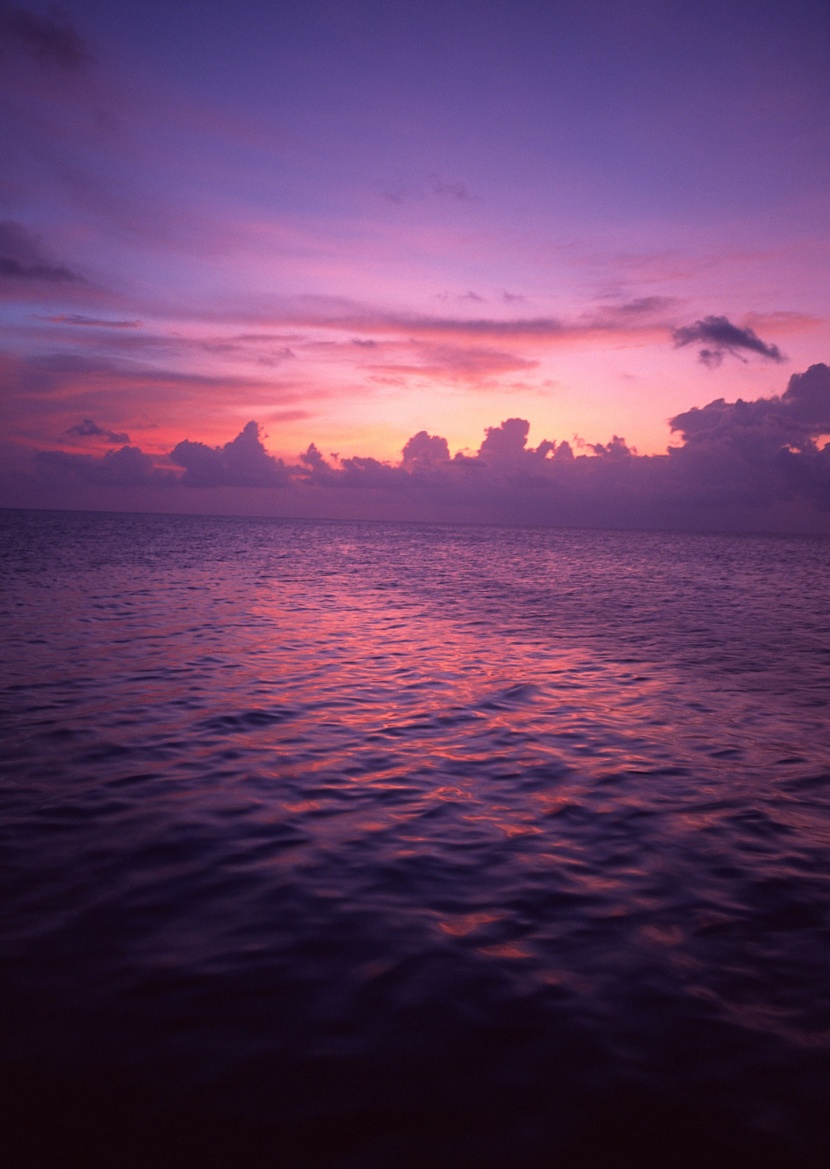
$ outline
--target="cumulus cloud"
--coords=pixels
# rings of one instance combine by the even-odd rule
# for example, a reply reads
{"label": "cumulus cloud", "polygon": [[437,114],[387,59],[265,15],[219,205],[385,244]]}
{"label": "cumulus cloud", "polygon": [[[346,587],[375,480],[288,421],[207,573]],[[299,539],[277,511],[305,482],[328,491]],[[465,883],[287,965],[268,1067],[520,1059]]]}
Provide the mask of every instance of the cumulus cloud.
{"label": "cumulus cloud", "polygon": [[433,436],[422,430],[410,438],[405,445],[402,452],[402,465],[408,471],[426,468],[433,468],[449,462],[450,458],[449,448],[446,439],[437,435]]}
{"label": "cumulus cloud", "polygon": [[81,277],[64,265],[51,261],[44,253],[40,240],[15,221],[0,221],[0,281],[35,281],[53,284],[81,281]]}
{"label": "cumulus cloud", "polygon": [[74,26],[66,13],[53,9],[46,15],[36,14],[24,8],[0,1],[0,55],[22,54],[40,64],[66,70],[79,70],[91,62],[91,53],[88,46]]}
{"label": "cumulus cloud", "polygon": [[824,364],[816,364],[803,373],[792,376],[783,395],[747,402],[740,399],[733,403],[718,399],[701,408],[693,408],[670,419],[671,430],[680,433],[686,444],[695,445],[722,443],[775,450],[785,445],[802,449],[814,446],[816,436],[830,433],[830,367]]}
{"label": "cumulus cloud", "polygon": [[181,485],[195,487],[283,487],[289,482],[289,475],[282,461],[268,455],[261,440],[257,423],[251,420],[236,438],[221,447],[212,448],[202,443],[186,440],[177,444],[170,456],[175,464],[185,469]]}
{"label": "cumulus cloud", "polygon": [[[451,453],[444,437],[422,429],[406,442],[399,463],[386,463],[371,457],[326,458],[313,442],[292,466],[267,454],[256,422],[249,422],[235,439],[216,449],[192,440],[178,443],[169,458],[184,474],[154,470],[152,458],[129,446],[100,457],[47,450],[38,456],[41,468],[55,479],[68,478],[101,487],[148,485],[185,488],[281,488],[272,498],[289,514],[318,514],[589,526],[783,530],[790,524],[830,533],[830,367],[819,364],[793,376],[781,396],[745,402],[720,399],[677,415],[670,424],[682,442],[661,455],[641,456],[618,434],[605,443],[580,443],[577,454],[568,442],[544,439],[534,447],[528,445],[529,421],[515,416],[487,429],[475,454]],[[88,419],[77,429],[97,433],[101,428]]]}
{"label": "cumulus cloud", "polygon": [[478,451],[478,458],[486,464],[498,467],[520,464],[530,456],[540,460],[544,459],[550,451],[554,449],[555,444],[545,440],[535,450],[526,448],[526,443],[530,425],[528,421],[518,418],[511,418],[502,422],[499,427],[487,428],[484,439]]}
{"label": "cumulus cloud", "polygon": [[81,438],[92,437],[96,438],[101,437],[114,444],[129,444],[129,436],[125,433],[114,432],[98,425],[92,419],[86,418],[79,423],[69,428],[66,432],[68,436]]}
{"label": "cumulus cloud", "polygon": [[708,316],[690,325],[674,329],[673,336],[676,348],[691,345],[701,345],[698,355],[701,362],[711,368],[721,364],[725,356],[732,355],[745,362],[744,352],[751,353],[776,362],[784,361],[784,357],[776,345],[764,343],[751,328],[741,328],[733,324],[724,316]]}

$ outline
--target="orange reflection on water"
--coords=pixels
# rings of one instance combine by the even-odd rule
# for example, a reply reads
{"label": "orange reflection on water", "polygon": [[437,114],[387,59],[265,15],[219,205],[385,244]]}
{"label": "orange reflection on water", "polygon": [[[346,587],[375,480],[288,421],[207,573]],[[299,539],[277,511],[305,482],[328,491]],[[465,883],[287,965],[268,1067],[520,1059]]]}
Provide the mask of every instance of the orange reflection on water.
{"label": "orange reflection on water", "polygon": [[502,943],[489,946],[481,947],[477,948],[477,952],[493,957],[511,959],[526,959],[532,957],[531,952],[520,945],[516,943]]}
{"label": "orange reflection on water", "polygon": [[440,930],[446,934],[456,937],[460,937],[468,935],[483,925],[494,923],[500,919],[500,915],[480,912],[463,915],[460,915],[449,920],[443,920],[438,923]]}

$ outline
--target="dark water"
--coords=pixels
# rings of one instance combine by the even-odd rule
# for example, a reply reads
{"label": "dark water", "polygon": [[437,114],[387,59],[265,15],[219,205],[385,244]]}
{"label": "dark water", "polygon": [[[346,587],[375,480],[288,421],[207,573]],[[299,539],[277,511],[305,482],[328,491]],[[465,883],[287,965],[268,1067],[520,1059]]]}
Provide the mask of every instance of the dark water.
{"label": "dark water", "polygon": [[0,610],[5,647],[2,686],[2,1135],[10,1166],[270,1166],[324,1169],[628,1166],[815,1166],[828,1163],[830,1074],[830,542],[820,540],[0,512]]}

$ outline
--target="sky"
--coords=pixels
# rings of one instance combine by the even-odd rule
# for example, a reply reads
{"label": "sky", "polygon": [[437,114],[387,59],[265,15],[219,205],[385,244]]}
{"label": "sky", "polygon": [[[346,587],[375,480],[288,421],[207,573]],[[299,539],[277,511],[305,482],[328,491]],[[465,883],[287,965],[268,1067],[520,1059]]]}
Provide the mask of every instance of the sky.
{"label": "sky", "polygon": [[80,0],[60,7],[0,2],[0,505],[407,519],[830,531],[830,12],[824,0],[699,3],[562,0],[245,3],[146,0],[139,6]]}

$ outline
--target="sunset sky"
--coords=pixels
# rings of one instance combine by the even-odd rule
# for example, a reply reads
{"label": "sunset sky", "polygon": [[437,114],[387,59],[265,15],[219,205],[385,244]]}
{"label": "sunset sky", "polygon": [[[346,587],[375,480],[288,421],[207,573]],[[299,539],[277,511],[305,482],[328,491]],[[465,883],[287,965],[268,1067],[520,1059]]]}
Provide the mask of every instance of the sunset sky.
{"label": "sunset sky", "polygon": [[[58,12],[44,4],[0,3],[0,257],[3,505],[149,506],[147,491],[176,488],[193,470],[170,455],[183,442],[222,449],[247,427],[254,460],[268,453],[290,468],[310,445],[336,470],[349,458],[397,464],[407,440],[422,431],[446,440],[446,454],[476,457],[488,428],[527,419],[527,450],[549,440],[591,458],[617,434],[643,457],[684,441],[668,420],[720,399],[753,401],[783,396],[793,376],[830,360],[830,18],[825,0],[781,2],[447,2],[215,3],[149,0],[137,6],[74,0]],[[103,460],[126,447],[143,477],[128,484],[146,494],[121,495]],[[819,453],[830,429],[830,375],[817,391],[828,412],[811,418],[803,440]],[[268,477],[246,498],[244,474],[229,509],[267,511]],[[803,454],[802,439],[788,430],[776,449]]]}

